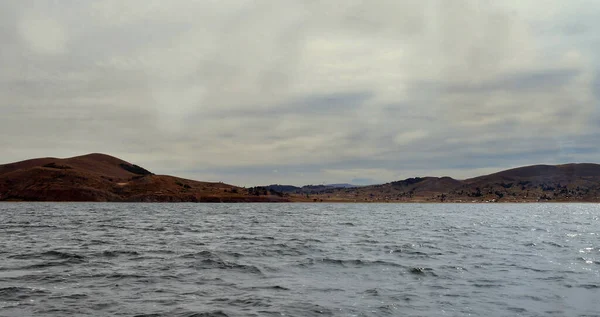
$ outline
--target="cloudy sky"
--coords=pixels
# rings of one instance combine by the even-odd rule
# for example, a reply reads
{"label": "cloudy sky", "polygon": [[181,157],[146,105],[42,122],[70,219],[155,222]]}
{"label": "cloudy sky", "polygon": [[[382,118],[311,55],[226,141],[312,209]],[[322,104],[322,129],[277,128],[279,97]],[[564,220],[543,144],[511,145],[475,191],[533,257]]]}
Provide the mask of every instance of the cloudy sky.
{"label": "cloudy sky", "polygon": [[0,0],[0,143],[2,163],[43,156],[66,157],[94,152],[108,153],[162,174],[245,185],[270,184],[366,183],[385,182],[413,176],[440,175],[464,178],[511,167],[541,163],[600,162],[600,33],[600,2],[593,0],[392,0],[388,1],[326,0],[170,0],[89,0]]}

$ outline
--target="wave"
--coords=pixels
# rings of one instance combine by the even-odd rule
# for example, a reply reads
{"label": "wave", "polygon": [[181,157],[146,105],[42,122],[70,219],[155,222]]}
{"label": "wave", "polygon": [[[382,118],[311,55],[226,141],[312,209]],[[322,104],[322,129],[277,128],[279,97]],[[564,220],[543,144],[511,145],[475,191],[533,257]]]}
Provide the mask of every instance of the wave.
{"label": "wave", "polygon": [[226,298],[219,298],[213,299],[213,301],[226,303],[230,307],[268,307],[272,306],[266,299],[253,296],[246,296],[242,298],[236,298],[232,299]]}
{"label": "wave", "polygon": [[33,288],[21,287],[16,287],[11,287],[0,288],[0,301],[19,301],[33,297],[46,296],[51,292],[45,290]]}
{"label": "wave", "polygon": [[103,277],[107,279],[114,279],[119,280],[132,278],[135,279],[145,278],[152,277],[147,275],[142,274],[128,273],[113,273],[111,274],[95,276],[93,277]]}
{"label": "wave", "polygon": [[[29,228],[39,224],[58,225],[55,229],[32,229],[0,226],[0,315],[21,316],[33,312],[49,316],[80,315],[121,315],[145,317],[180,316],[220,317],[227,316],[365,316],[436,315],[443,309],[449,314],[511,313],[517,315],[550,314],[545,309],[568,291],[594,293],[600,289],[598,281],[588,278],[600,269],[596,236],[585,234],[594,230],[593,224],[576,228],[577,237],[566,236],[572,226],[571,217],[566,217],[566,227],[556,227],[550,232],[531,233],[529,225],[519,234],[506,226],[503,212],[498,214],[499,223],[490,217],[490,227],[472,224],[479,232],[468,237],[462,237],[472,221],[486,218],[486,213],[476,214],[465,211],[465,219],[446,217],[434,220],[428,213],[406,211],[380,213],[375,205],[356,206],[365,210],[329,214],[318,208],[307,214],[299,210],[288,213],[283,212],[304,205],[267,205],[283,211],[271,214],[260,205],[250,205],[244,212],[232,211],[226,205],[169,205],[115,204],[112,213],[83,213],[76,204],[57,204],[50,214],[10,215],[30,221]],[[562,307],[562,315],[584,315],[592,307]],[[533,294],[519,296],[510,291],[521,287],[538,290]],[[514,307],[526,307],[529,311],[509,310],[506,300],[515,299],[521,301]],[[533,227],[550,227],[541,220],[536,219]],[[88,204],[95,211],[104,204]],[[187,207],[198,212],[181,213]],[[250,225],[253,218],[260,220],[258,225]],[[146,231],[162,227],[167,231]],[[99,218],[111,220],[100,223]],[[17,235],[9,234],[20,229]]]}
{"label": "wave", "polygon": [[577,286],[580,288],[589,289],[600,289],[600,284],[582,284]]}
{"label": "wave", "polygon": [[51,258],[54,259],[72,259],[83,260],[86,258],[82,255],[54,250],[50,250],[52,251],[48,251],[36,253],[26,253],[14,255],[9,256],[9,258],[26,260],[29,259]]}
{"label": "wave", "polygon": [[79,300],[84,299],[90,297],[86,294],[76,293],[74,294],[65,295],[57,296],[53,296],[49,298],[53,299],[57,299],[62,300],[66,299]]}
{"label": "wave", "polygon": [[246,288],[248,290],[269,290],[284,291],[288,291],[291,289],[282,286],[276,285],[272,286],[268,286],[252,287]]}
{"label": "wave", "polygon": [[371,296],[379,296],[379,291],[376,289],[368,289],[364,291],[363,294]]}
{"label": "wave", "polygon": [[189,266],[199,269],[212,269],[233,270],[240,271],[246,273],[259,274],[263,274],[261,270],[257,267],[252,265],[247,265],[230,262],[219,259],[205,259],[201,261],[193,263]]}
{"label": "wave", "polygon": [[427,275],[436,276],[438,275],[434,273],[432,268],[415,267],[411,267],[408,272],[415,275]]}
{"label": "wave", "polygon": [[217,257],[217,254],[207,250],[204,250],[199,252],[193,253],[188,253],[180,256],[180,258],[188,259],[205,258],[210,258]]}
{"label": "wave", "polygon": [[279,312],[280,315],[301,316],[311,317],[312,316],[334,316],[334,312],[330,309],[317,304],[307,303],[296,303],[287,305],[283,308],[283,312]]}
{"label": "wave", "polygon": [[99,254],[100,256],[107,257],[116,257],[124,255],[133,256],[139,255],[140,254],[136,251],[131,250],[106,250]]}
{"label": "wave", "polygon": [[172,316],[181,317],[228,317],[230,316],[223,311],[221,310],[215,310],[217,311],[203,312],[191,312],[174,315],[170,315]]}
{"label": "wave", "polygon": [[543,241],[544,244],[560,248],[564,248],[565,246],[561,244],[550,241]]}
{"label": "wave", "polygon": [[133,316],[135,317],[164,317],[168,316],[181,317],[229,317],[229,315],[224,312],[220,310],[216,310],[218,311],[202,312],[192,312],[178,313],[180,314],[175,313],[161,314],[154,313],[144,314],[139,314]]}
{"label": "wave", "polygon": [[296,265],[303,267],[311,266],[321,264],[337,266],[346,267],[358,267],[381,266],[387,266],[391,267],[404,268],[403,265],[392,262],[380,260],[370,261],[371,260],[351,259],[339,259],[331,258],[325,257],[327,258],[309,258]]}
{"label": "wave", "polygon": [[306,242],[322,243],[323,241],[319,239],[313,238],[309,238],[301,239],[297,238],[293,238],[288,240],[290,242],[301,242],[308,243]]}
{"label": "wave", "polygon": [[[200,269],[214,269],[235,270],[245,272],[245,273],[262,274],[262,271],[258,267],[251,265],[240,264],[235,262],[224,260],[219,254],[206,250],[195,253],[190,253],[180,256],[180,258],[187,259],[197,259],[201,260],[189,263],[189,267]],[[239,256],[231,256],[234,257],[241,257]]]}

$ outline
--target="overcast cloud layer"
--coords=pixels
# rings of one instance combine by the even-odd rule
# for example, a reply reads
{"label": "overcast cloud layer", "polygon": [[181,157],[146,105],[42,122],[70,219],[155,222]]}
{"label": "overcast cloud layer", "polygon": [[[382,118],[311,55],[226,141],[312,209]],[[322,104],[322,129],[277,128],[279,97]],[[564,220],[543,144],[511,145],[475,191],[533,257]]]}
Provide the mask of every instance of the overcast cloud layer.
{"label": "overcast cloud layer", "polygon": [[68,1],[5,0],[0,2],[0,142],[3,163],[41,156],[65,157],[93,152],[108,153],[162,174],[245,185],[277,183],[294,184],[352,182],[359,183],[385,182],[413,176],[442,175],[463,178],[511,167],[540,163],[599,162],[600,119],[599,110],[600,3],[593,0],[506,0],[502,1],[432,0],[353,1],[349,0],[163,1],[140,0]]}

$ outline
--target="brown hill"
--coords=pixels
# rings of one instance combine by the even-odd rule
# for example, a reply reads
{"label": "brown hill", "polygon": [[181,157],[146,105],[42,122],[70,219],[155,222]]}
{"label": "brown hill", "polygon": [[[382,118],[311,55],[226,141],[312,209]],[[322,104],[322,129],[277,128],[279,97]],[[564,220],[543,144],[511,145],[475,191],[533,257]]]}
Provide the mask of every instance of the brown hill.
{"label": "brown hill", "polygon": [[363,201],[374,202],[378,201],[391,202],[421,202],[428,201],[429,197],[435,197],[440,193],[446,191],[451,188],[455,188],[463,184],[462,182],[449,177],[416,177],[384,184],[350,188],[331,189],[315,193],[310,197],[319,200],[348,201],[365,202]]}
{"label": "brown hill", "polygon": [[347,189],[336,189],[315,193],[312,198],[318,200],[324,200],[382,202],[522,202],[549,201],[570,201],[591,202],[600,201],[600,164],[566,164],[564,165],[536,165],[517,168],[464,180],[458,180],[447,177],[422,177],[412,178],[380,185],[376,185]]}
{"label": "brown hill", "polygon": [[95,153],[66,159],[52,158],[41,158],[0,165],[0,200],[29,201],[122,201],[143,202],[212,202],[287,201],[286,197],[268,194],[264,195],[251,194],[246,189],[222,183],[201,182],[163,175],[155,175],[141,167],[108,155]]}
{"label": "brown hill", "polygon": [[0,176],[14,171],[30,169],[30,168],[41,167],[66,170],[73,169],[93,174],[116,178],[127,178],[136,175],[152,174],[147,171],[135,170],[136,166],[120,159],[105,154],[95,153],[91,154],[64,159],[48,157],[44,158],[32,159],[8,164],[4,165],[0,165]]}
{"label": "brown hill", "polygon": [[279,192],[277,188],[265,187],[243,188],[221,183],[201,182],[164,175],[156,175],[139,166],[105,154],[95,153],[66,159],[54,158],[41,158],[0,165],[0,200],[27,201],[92,201],[143,202],[260,202],[275,201],[386,202],[510,202],[565,201],[600,202],[600,164],[535,165],[511,169],[496,173],[463,180],[458,180],[448,177],[416,177],[385,184],[350,188],[323,187],[313,186],[310,192],[293,194]]}
{"label": "brown hill", "polygon": [[500,180],[521,180],[526,179],[534,181],[556,181],[571,182],[580,179],[600,179],[600,165],[587,163],[580,164],[548,165],[536,165],[516,168],[503,171],[492,174],[465,180],[466,183],[474,183],[483,181]]}
{"label": "brown hill", "polygon": [[511,169],[488,175],[473,178],[463,181],[464,185],[449,193],[454,196],[464,196],[466,192],[468,197],[512,201],[600,201],[600,165],[587,163],[580,164],[548,165],[535,165]]}

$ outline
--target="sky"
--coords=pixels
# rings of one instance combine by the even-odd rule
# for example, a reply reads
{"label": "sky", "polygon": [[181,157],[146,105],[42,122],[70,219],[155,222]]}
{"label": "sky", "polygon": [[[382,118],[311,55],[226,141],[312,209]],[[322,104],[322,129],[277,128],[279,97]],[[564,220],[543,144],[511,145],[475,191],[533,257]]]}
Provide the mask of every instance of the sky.
{"label": "sky", "polygon": [[462,179],[517,166],[577,162],[600,163],[600,18],[600,2],[593,0],[387,0],[268,0],[126,0],[8,0],[0,1],[0,160],[1,164],[36,157],[67,157],[97,152],[113,155],[158,173],[206,181],[221,181],[238,185],[349,183],[362,184],[381,183],[417,176],[449,176]]}

